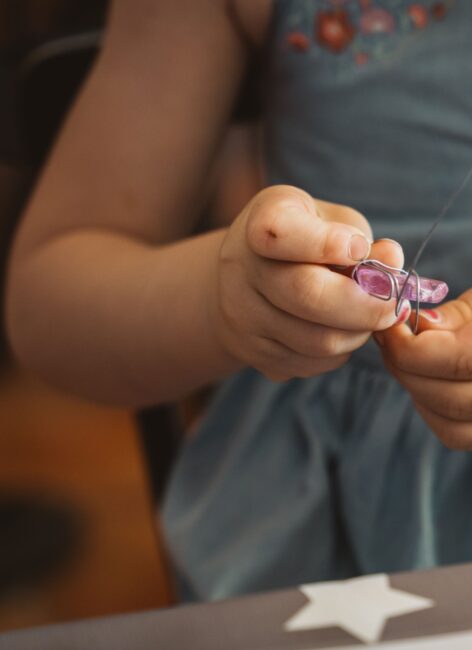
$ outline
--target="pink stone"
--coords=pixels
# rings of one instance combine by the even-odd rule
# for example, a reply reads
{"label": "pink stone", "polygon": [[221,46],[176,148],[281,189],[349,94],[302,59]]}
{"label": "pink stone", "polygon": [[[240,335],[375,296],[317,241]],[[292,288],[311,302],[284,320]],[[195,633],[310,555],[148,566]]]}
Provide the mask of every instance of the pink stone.
{"label": "pink stone", "polygon": [[[398,285],[398,292],[400,292],[405,282],[406,274],[395,270],[382,270],[361,264],[357,268],[355,275],[355,279],[361,288],[368,293],[377,297],[387,299],[391,297],[397,297],[396,289],[392,290],[392,283],[389,276],[395,277]],[[448,287],[445,282],[427,278],[419,277],[420,291],[419,301],[423,303],[435,304],[441,302],[446,296],[448,292]],[[412,301],[416,301],[417,285],[417,281],[415,276],[411,275],[408,279],[407,286],[402,297]]]}

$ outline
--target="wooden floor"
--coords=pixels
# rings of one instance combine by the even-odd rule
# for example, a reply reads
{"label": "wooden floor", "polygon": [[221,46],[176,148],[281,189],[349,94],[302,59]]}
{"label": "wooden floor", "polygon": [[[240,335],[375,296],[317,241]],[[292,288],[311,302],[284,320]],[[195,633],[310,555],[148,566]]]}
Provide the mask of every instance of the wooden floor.
{"label": "wooden floor", "polygon": [[59,574],[41,583],[28,586],[0,603],[0,630],[162,606],[170,602],[168,583],[150,501],[137,436],[131,415],[125,412],[96,407],[53,391],[24,373],[8,369],[0,376],[0,493],[3,497],[23,495],[36,499],[61,503],[76,513],[80,524],[77,547],[70,560]]}

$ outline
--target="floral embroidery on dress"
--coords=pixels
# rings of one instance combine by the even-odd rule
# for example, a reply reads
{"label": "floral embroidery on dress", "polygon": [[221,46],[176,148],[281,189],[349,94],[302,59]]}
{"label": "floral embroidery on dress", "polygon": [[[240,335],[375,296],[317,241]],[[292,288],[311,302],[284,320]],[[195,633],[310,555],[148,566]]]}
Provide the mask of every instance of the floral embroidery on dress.
{"label": "floral embroidery on dress", "polygon": [[[305,13],[301,10],[294,18],[292,22],[295,28],[285,35],[285,43],[294,52],[307,54],[317,48],[332,55],[340,55],[346,52],[351,52],[352,59],[356,65],[363,66],[373,59],[383,58],[388,48],[386,41],[396,34],[402,35],[421,30],[446,18],[456,1],[454,0],[412,2],[407,0],[320,0],[319,2],[305,3]],[[315,8],[311,23],[313,27],[311,34],[306,32],[306,13],[308,5]]]}
{"label": "floral embroidery on dress", "polygon": [[310,45],[310,40],[306,35],[301,32],[290,32],[287,37],[287,43],[296,51],[301,52],[305,52],[309,49]]}
{"label": "floral embroidery on dress", "polygon": [[373,6],[363,10],[360,17],[360,31],[366,34],[381,33],[388,33],[393,32],[396,26],[396,22],[394,16],[384,8]]}
{"label": "floral embroidery on dress", "polygon": [[355,36],[356,30],[347,11],[342,8],[337,8],[327,11],[319,11],[315,20],[315,37],[318,43],[323,47],[335,53],[341,52],[351,43]]}

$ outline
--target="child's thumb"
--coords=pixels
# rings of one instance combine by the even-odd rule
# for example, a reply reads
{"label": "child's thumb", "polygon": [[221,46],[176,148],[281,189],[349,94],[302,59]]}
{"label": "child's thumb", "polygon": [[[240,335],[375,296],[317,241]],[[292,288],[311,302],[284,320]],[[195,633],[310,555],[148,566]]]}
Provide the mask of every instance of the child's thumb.
{"label": "child's thumb", "polygon": [[[458,299],[450,301],[434,309],[423,309],[419,311],[418,332],[435,329],[436,330],[457,330],[467,324],[472,322],[472,289],[461,295]],[[414,313],[412,318],[415,318]]]}

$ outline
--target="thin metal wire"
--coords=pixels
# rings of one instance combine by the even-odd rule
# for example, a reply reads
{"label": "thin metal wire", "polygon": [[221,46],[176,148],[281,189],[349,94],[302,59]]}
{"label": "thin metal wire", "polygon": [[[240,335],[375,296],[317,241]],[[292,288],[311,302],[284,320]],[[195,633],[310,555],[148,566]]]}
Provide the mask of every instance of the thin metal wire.
{"label": "thin metal wire", "polygon": [[[359,283],[359,269],[363,267],[368,268],[372,268],[380,272],[387,277],[390,283],[390,292],[388,295],[374,294],[370,294],[384,301],[388,301],[394,296],[396,300],[396,314],[398,317],[400,311],[398,307],[401,303],[401,296],[404,292],[409,278],[413,276],[416,285],[415,302],[415,320],[413,328],[413,332],[417,334],[419,322],[420,298],[421,282],[420,277],[415,269],[410,269],[409,273],[403,269],[390,266],[373,259],[368,259],[358,263],[354,268],[352,272],[352,277]],[[400,290],[399,278],[402,278],[403,285]]]}
{"label": "thin metal wire", "polygon": [[[399,278],[406,278],[408,272],[403,269],[387,265],[374,259],[368,259],[360,262],[355,266],[352,272],[352,276],[359,284],[359,270],[361,267],[374,269],[384,275],[388,280],[390,284],[390,291],[388,295],[376,294],[372,293],[370,294],[382,300],[387,301],[394,297],[398,302],[400,293],[400,287]],[[420,282],[418,274],[413,271],[413,275],[417,276],[417,296],[419,296]]]}
{"label": "thin metal wire", "polygon": [[[420,298],[420,279],[419,275],[415,269],[412,269],[410,275],[413,275],[416,281],[416,289],[415,312],[415,322],[413,327],[413,331],[415,335],[417,334],[419,322]],[[406,280],[408,282],[408,274]]]}
{"label": "thin metal wire", "polygon": [[[461,181],[448,198],[429,230],[424,239],[421,243],[408,269],[406,278],[397,300],[395,312],[398,318],[402,298],[407,286],[410,277],[414,274],[418,275],[415,269],[426,247],[438,225],[443,219],[459,196],[464,190],[472,177],[472,165]],[[417,288],[416,310],[415,333],[417,331],[419,315],[419,291]],[[418,279],[417,286],[418,288]]]}

